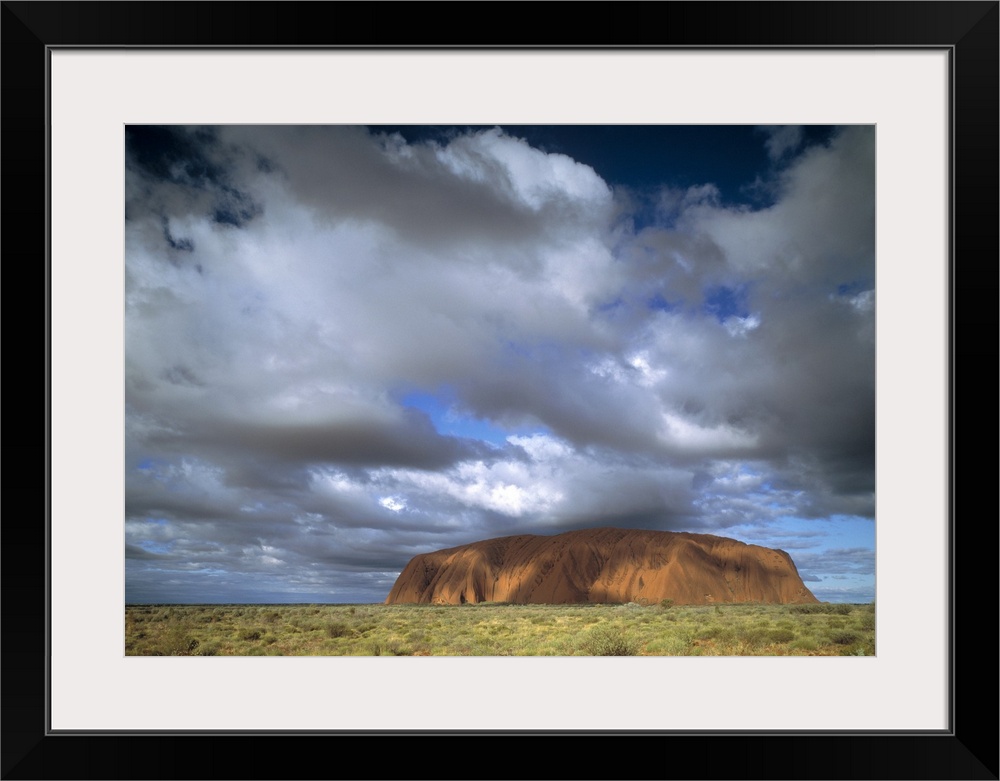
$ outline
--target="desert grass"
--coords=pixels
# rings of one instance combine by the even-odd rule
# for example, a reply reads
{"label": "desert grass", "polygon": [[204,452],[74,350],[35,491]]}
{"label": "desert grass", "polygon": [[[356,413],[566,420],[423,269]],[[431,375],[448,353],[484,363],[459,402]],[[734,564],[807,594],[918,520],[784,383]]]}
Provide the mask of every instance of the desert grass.
{"label": "desert grass", "polygon": [[269,605],[130,605],[125,608],[125,654],[148,656],[632,656],[870,656],[875,654],[875,604],[853,605],[840,604],[790,605],[736,604],[677,606],[666,600],[660,604],[510,605],[496,602],[456,606],[359,604]]}

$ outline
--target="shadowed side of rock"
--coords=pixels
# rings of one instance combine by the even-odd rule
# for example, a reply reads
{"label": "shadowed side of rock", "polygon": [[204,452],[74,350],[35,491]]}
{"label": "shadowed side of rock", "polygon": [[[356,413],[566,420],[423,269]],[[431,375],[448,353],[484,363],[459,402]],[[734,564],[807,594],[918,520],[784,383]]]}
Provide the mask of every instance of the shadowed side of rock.
{"label": "shadowed side of rock", "polygon": [[554,536],[521,535],[494,539],[415,556],[398,577],[385,603],[459,604],[484,602],[539,603],[598,603],[655,602],[671,598],[676,604],[745,603],[818,603],[801,579],[790,556],[782,551],[711,535],[660,531],[601,528],[569,532]]}

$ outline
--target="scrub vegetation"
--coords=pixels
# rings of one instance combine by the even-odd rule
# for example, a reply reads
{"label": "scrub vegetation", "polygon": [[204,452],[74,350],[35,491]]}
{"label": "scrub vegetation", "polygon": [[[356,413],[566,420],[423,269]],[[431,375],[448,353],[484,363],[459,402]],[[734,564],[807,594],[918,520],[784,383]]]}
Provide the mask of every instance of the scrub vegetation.
{"label": "scrub vegetation", "polygon": [[130,605],[125,608],[125,654],[151,656],[342,656],[814,656],[870,656],[875,654],[875,605],[825,603],[802,605],[741,604],[677,606],[666,600],[657,604],[625,604],[521,605],[486,603],[457,606],[360,604],[356,605]]}

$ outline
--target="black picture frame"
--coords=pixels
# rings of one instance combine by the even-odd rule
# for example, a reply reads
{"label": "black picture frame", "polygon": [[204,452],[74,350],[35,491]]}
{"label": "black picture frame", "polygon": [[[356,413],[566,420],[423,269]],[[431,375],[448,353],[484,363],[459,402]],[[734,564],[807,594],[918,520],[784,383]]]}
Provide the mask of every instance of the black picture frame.
{"label": "black picture frame", "polygon": [[[2,778],[271,778],[350,777],[396,778],[435,777],[966,779],[998,779],[998,729],[995,685],[995,604],[980,584],[997,582],[995,471],[990,460],[971,456],[969,434],[982,417],[977,391],[989,389],[989,410],[995,405],[998,232],[998,2],[910,2],[746,2],[586,3],[548,6],[549,14],[573,15],[563,30],[544,23],[543,5],[460,5],[294,2],[2,2],[3,250],[8,297],[5,355],[9,372],[4,404],[9,425],[27,413],[44,428],[9,426],[3,448],[9,502],[2,547]],[[949,730],[928,733],[679,733],[574,732],[246,733],[54,733],[48,728],[47,617],[49,358],[47,179],[47,53],[51,47],[122,47],[301,47],[613,47],[940,48],[950,52],[952,76],[952,235],[949,397],[951,430],[949,440],[951,607],[950,667],[952,690]],[[489,25],[468,24],[461,34],[445,32],[441,17],[490,19]],[[476,748],[440,741],[447,736],[476,741]],[[479,764],[471,768],[459,758],[472,755]],[[966,442],[965,458],[959,460],[958,443]],[[915,573],[914,598],[919,599],[919,573]]]}

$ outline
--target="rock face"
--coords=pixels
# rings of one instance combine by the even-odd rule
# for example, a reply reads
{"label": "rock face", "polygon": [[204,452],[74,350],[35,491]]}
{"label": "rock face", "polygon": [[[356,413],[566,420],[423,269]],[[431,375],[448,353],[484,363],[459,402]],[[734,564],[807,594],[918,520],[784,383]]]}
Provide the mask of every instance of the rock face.
{"label": "rock face", "polygon": [[465,604],[482,602],[541,603],[596,603],[657,602],[668,598],[679,604],[735,603],[818,603],[816,597],[806,588],[789,555],[784,551],[747,544],[733,539],[703,534],[610,528],[596,528],[550,536],[520,535],[493,539],[415,556],[399,575],[385,603]]}

